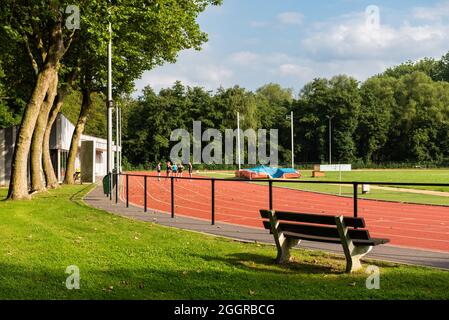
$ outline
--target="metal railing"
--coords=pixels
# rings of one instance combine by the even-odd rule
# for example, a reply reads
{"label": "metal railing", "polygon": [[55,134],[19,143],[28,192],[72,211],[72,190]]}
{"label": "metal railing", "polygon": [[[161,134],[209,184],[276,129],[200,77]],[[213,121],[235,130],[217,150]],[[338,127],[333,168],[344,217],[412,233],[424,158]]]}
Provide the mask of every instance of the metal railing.
{"label": "metal railing", "polygon": [[[144,188],[143,192],[144,200],[144,212],[148,212],[148,205],[147,196],[148,194],[147,179],[171,179],[170,197],[171,207],[171,218],[175,218],[175,181],[181,180],[202,181],[207,181],[211,182],[211,224],[215,226],[215,188],[216,182],[234,182],[247,183],[252,182],[263,183],[267,183],[269,192],[268,203],[269,210],[273,210],[273,189],[276,184],[304,184],[327,185],[353,185],[353,214],[354,218],[358,218],[359,206],[358,202],[359,196],[359,186],[366,185],[391,186],[426,187],[449,187],[449,184],[433,183],[410,183],[388,182],[368,182],[356,181],[352,182],[338,181],[315,181],[293,180],[269,179],[246,180],[234,178],[230,179],[202,177],[188,177],[156,176],[140,174],[124,173],[114,173],[116,185],[115,192],[115,202],[118,203],[119,199],[119,177],[124,176],[126,181],[125,186],[125,199],[126,207],[129,208],[129,177],[141,177],[144,182]],[[110,192],[110,198],[112,201],[112,192]]]}

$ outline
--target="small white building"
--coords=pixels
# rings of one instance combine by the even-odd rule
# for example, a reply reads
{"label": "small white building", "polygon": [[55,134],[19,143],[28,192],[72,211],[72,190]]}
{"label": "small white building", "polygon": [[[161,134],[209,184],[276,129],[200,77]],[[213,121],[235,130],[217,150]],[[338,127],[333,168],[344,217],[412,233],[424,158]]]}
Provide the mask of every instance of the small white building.
{"label": "small white building", "polygon": [[[81,168],[82,182],[95,182],[98,177],[104,177],[107,173],[107,140],[87,135],[82,135],[75,164],[75,168]],[[66,169],[71,140],[75,126],[60,112],[53,126],[50,139],[50,153],[54,170],[59,182],[63,181]],[[0,186],[5,186],[9,185],[14,148],[18,130],[18,126],[5,129],[0,129]],[[114,145],[113,150],[115,154],[115,146]]]}

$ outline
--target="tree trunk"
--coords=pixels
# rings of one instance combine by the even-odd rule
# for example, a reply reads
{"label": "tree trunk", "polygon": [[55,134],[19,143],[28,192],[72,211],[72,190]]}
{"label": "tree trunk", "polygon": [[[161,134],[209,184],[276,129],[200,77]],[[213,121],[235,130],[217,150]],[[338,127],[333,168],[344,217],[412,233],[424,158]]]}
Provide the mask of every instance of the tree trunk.
{"label": "tree trunk", "polygon": [[46,181],[46,187],[49,189],[55,189],[59,187],[58,179],[55,173],[53,165],[51,159],[49,141],[50,143],[50,137],[53,125],[64,103],[65,98],[69,91],[68,87],[69,86],[65,85],[58,90],[58,94],[56,98],[49,116],[44,136],[42,148],[43,156],[43,169]]}
{"label": "tree trunk", "polygon": [[48,66],[38,74],[37,81],[30,100],[26,107],[19,130],[15,145],[11,171],[11,176],[8,195],[8,199],[16,200],[29,199],[27,172],[28,156],[34,129],[41,107],[47,93],[52,76],[55,72],[55,66],[52,67]]}
{"label": "tree trunk", "polygon": [[43,147],[44,134],[46,129],[50,111],[53,105],[57,91],[58,83],[58,74],[54,73],[49,80],[49,86],[45,101],[43,103],[35,127],[31,144],[31,157],[30,161],[31,177],[31,193],[45,191],[45,184],[42,167]]}
{"label": "tree trunk", "polygon": [[84,132],[85,125],[92,105],[91,95],[91,91],[85,88],[82,93],[83,96],[82,101],[82,105],[78,121],[75,127],[71,142],[70,148],[67,161],[67,166],[65,176],[64,183],[70,185],[75,183],[74,178],[76,154],[77,156],[81,136]]}
{"label": "tree trunk", "polygon": [[40,110],[48,91],[51,81],[55,75],[57,76],[59,62],[64,53],[64,45],[62,35],[62,26],[61,21],[57,21],[51,30],[51,43],[42,68],[38,74],[35,86],[31,97],[25,109],[22,119],[15,145],[11,171],[11,176],[8,194],[8,199],[14,200],[29,199],[27,173],[27,169],[28,157],[33,134]]}

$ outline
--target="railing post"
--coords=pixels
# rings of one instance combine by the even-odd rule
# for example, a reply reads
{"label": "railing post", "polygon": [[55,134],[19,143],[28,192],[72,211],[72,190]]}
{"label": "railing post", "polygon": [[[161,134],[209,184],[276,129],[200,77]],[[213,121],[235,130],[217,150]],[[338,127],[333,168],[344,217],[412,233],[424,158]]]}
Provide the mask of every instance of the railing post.
{"label": "railing post", "polygon": [[269,209],[270,211],[273,210],[273,182],[271,179],[269,182]]}
{"label": "railing post", "polygon": [[175,203],[174,186],[174,177],[171,177],[171,218],[174,218],[175,216]]}
{"label": "railing post", "polygon": [[354,201],[354,218],[357,218],[358,216],[358,183],[354,183],[353,188],[354,186],[354,193],[353,197]]}
{"label": "railing post", "polygon": [[144,176],[144,211],[146,214],[147,210],[147,176]]}
{"label": "railing post", "polygon": [[129,208],[129,175],[126,175],[126,207]]}
{"label": "railing post", "polygon": [[113,177],[113,173],[109,173],[109,198],[112,202],[112,196],[113,190],[112,192],[113,186],[113,180],[112,182]]}
{"label": "railing post", "polygon": [[115,175],[115,181],[116,185],[115,192],[115,203],[118,204],[119,188],[119,182],[118,184],[119,179],[119,175],[117,172]]}
{"label": "railing post", "polygon": [[215,179],[212,179],[211,182],[212,201],[211,205],[212,211],[212,225],[215,225]]}

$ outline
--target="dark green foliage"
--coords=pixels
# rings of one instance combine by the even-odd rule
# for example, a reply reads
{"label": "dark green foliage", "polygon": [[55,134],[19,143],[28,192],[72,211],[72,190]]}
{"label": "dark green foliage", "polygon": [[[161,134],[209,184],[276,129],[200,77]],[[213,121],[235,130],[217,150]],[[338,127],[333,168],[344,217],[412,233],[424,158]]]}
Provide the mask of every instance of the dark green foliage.
{"label": "dark green foliage", "polygon": [[[92,107],[89,114],[89,121],[87,121],[85,129],[85,134],[103,138],[106,138],[107,134],[106,127],[107,126],[106,119],[106,115],[105,98],[102,94],[94,93],[92,96]],[[73,91],[67,96],[61,111],[73,124],[77,123],[81,107],[82,95],[79,91]]]}
{"label": "dark green foliage", "polygon": [[185,87],[179,82],[158,94],[148,87],[137,101],[128,98],[124,104],[129,120],[125,141],[126,156],[131,165],[145,164],[149,167],[157,161],[168,159],[172,144],[169,140],[171,131],[178,128],[192,129],[192,121],[202,121],[203,129],[214,128],[221,130],[236,128],[236,113],[241,112],[241,129],[279,129],[279,162],[288,165],[291,155],[290,122],[286,117],[294,110],[295,138],[295,163],[312,163],[329,162],[329,121],[327,116],[332,117],[332,151],[333,163],[346,162],[371,167],[381,163],[446,164],[449,158],[449,84],[444,76],[445,68],[449,69],[449,55],[438,61],[426,59],[415,63],[409,62],[388,70],[383,74],[377,75],[360,84],[354,79],[343,75],[328,79],[316,79],[304,86],[298,98],[294,100],[291,89],[284,89],[276,84],[267,84],[253,93],[237,86],[228,89],[220,88],[214,93],[198,88]]}
{"label": "dark green foliage", "polygon": [[126,157],[133,165],[146,164],[169,159],[170,150],[174,143],[170,141],[170,135],[173,130],[181,128],[192,132],[193,121],[202,121],[202,131],[212,128],[219,129],[222,133],[226,129],[235,129],[237,112],[241,112],[241,129],[278,128],[286,127],[288,123],[285,117],[292,99],[291,91],[282,89],[278,86],[261,88],[256,94],[237,86],[227,89],[219,88],[215,94],[198,87],[184,87],[179,81],[170,88],[161,90],[158,95],[149,87],[145,88],[142,95],[137,101],[130,100],[124,101],[125,112],[128,116],[125,133],[124,142],[126,146]]}

